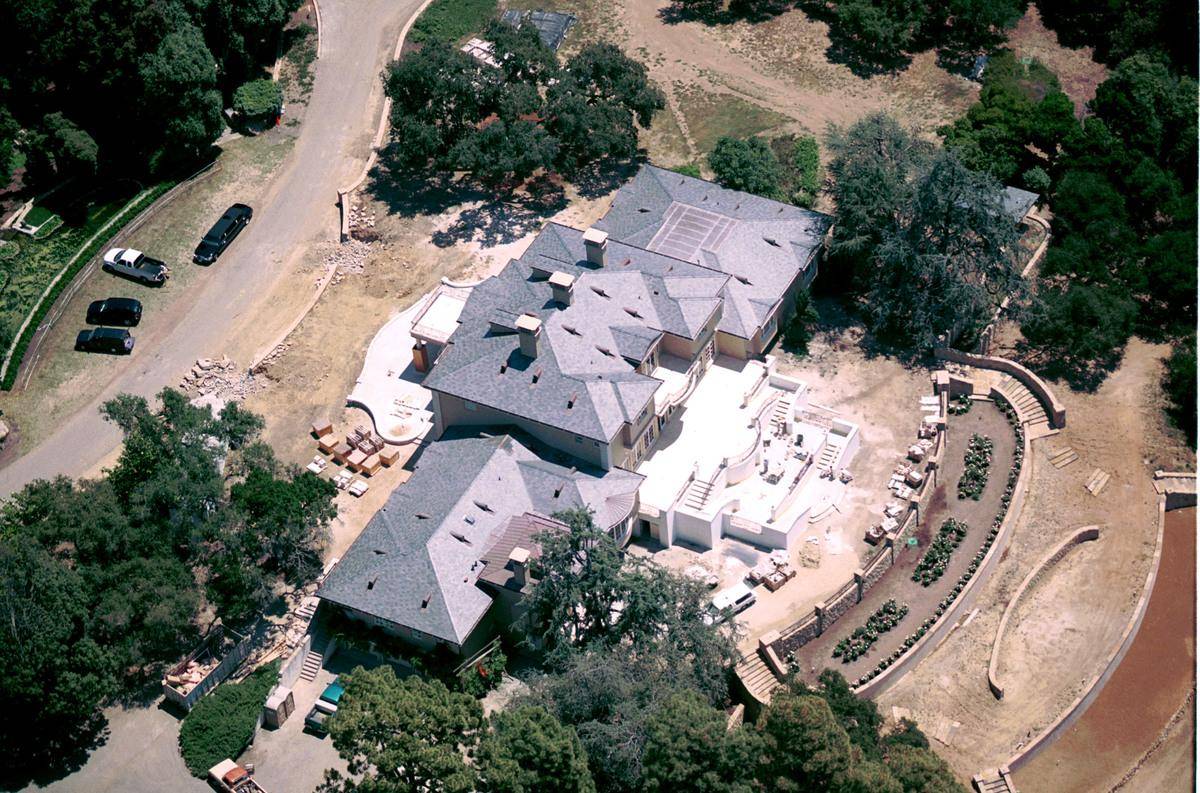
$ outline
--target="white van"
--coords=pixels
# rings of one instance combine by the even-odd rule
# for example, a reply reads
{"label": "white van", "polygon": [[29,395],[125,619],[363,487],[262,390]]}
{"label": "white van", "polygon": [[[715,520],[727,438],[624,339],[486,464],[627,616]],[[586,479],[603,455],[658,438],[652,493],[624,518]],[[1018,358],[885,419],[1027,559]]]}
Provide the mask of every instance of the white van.
{"label": "white van", "polygon": [[744,583],[739,583],[717,593],[712,599],[711,610],[713,623],[721,623],[730,616],[735,615],[747,609],[755,603],[757,598],[753,591]]}

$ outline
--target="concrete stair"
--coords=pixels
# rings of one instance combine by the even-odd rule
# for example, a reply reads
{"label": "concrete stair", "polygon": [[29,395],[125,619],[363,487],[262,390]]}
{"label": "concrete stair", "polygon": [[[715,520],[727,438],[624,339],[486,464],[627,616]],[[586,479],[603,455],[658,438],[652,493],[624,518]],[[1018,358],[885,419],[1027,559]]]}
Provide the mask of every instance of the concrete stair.
{"label": "concrete stair", "polygon": [[770,701],[771,694],[774,690],[782,685],[759,652],[755,651],[742,658],[735,667],[735,672],[747,691],[755,699],[761,702],[766,703]]}
{"label": "concrete stair", "polygon": [[1005,771],[996,770],[977,775],[972,779],[973,787],[980,793],[1017,793],[1016,788],[1012,783],[1011,776]]}
{"label": "concrete stair", "polygon": [[786,427],[792,404],[791,400],[785,396],[778,399],[775,404],[770,420],[770,425],[773,430],[784,431]]}
{"label": "concrete stair", "polygon": [[684,505],[693,510],[701,510],[707,502],[713,488],[711,483],[702,481],[697,479],[690,484],[684,496]]}
{"label": "concrete stair", "polygon": [[300,680],[310,682],[314,679],[322,667],[325,660],[324,656],[328,645],[328,636],[323,627],[318,627],[313,634],[312,646],[306,657],[301,669]]}
{"label": "concrete stair", "polygon": [[818,469],[825,470],[831,470],[840,456],[841,450],[841,446],[833,444],[827,442],[822,449],[816,463]]}

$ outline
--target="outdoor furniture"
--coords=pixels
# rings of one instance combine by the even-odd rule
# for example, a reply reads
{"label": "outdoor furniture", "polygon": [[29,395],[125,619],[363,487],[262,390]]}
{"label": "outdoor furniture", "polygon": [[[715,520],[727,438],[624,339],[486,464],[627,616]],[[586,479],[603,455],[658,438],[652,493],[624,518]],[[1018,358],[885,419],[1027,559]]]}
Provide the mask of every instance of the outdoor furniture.
{"label": "outdoor furniture", "polygon": [[341,470],[333,480],[334,485],[340,490],[345,490],[353,478],[353,473],[348,470]]}
{"label": "outdoor furniture", "polygon": [[338,444],[331,449],[331,452],[335,461],[340,464],[345,464],[349,455],[352,453],[352,447],[348,444],[343,442]]}
{"label": "outdoor furniture", "polygon": [[333,434],[333,425],[327,420],[320,420],[312,423],[312,433],[319,439]]}
{"label": "outdoor furniture", "polygon": [[311,462],[306,467],[307,470],[318,475],[324,471],[328,464],[328,463],[323,457],[315,456]]}
{"label": "outdoor furniture", "polygon": [[905,484],[906,484],[914,488],[918,487],[924,482],[924,474],[914,470],[909,472],[905,478]]}
{"label": "outdoor furniture", "polygon": [[360,497],[368,491],[370,485],[365,481],[358,479],[348,486],[347,491],[353,496]]}
{"label": "outdoor furniture", "polygon": [[763,584],[769,591],[774,592],[783,586],[789,578],[777,569],[769,575],[763,580]]}
{"label": "outdoor furniture", "polygon": [[873,525],[867,529],[864,538],[866,542],[872,545],[877,545],[887,535],[881,525]]}
{"label": "outdoor furniture", "polygon": [[922,461],[925,456],[926,450],[919,445],[913,445],[908,448],[908,458],[916,462]]}
{"label": "outdoor furniture", "polygon": [[840,482],[847,484],[853,481],[853,476],[848,469],[841,469],[838,474],[838,478]]}
{"label": "outdoor furniture", "polygon": [[903,512],[904,508],[899,502],[892,502],[885,506],[884,511],[884,515],[889,518],[896,518]]}

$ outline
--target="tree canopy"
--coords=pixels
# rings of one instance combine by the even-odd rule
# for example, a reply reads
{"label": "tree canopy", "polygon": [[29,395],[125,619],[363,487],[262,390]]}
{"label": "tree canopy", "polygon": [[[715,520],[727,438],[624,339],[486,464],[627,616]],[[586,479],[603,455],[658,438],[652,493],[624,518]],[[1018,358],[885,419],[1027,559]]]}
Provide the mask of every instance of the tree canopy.
{"label": "tree canopy", "polygon": [[98,480],[38,480],[10,497],[0,509],[0,560],[5,579],[0,594],[6,640],[0,642],[0,706],[18,709],[26,717],[0,727],[0,736],[29,767],[65,761],[86,745],[100,720],[98,708],[107,700],[157,674],[163,663],[176,660],[201,632],[200,615],[212,609],[229,624],[248,621],[263,607],[279,580],[298,583],[318,572],[326,528],[333,515],[334,486],[308,473],[284,468],[256,438],[262,420],[231,403],[217,417],[169,388],[160,394],[161,408],[154,409],[142,398],[122,394],[104,405],[103,414],[121,428],[126,440],[116,464]]}
{"label": "tree canopy", "polygon": [[584,48],[562,66],[531,28],[517,30],[496,21],[487,29],[495,44],[496,68],[483,64],[448,44],[431,42],[392,63],[385,76],[385,91],[393,101],[391,142],[385,157],[391,168],[421,172],[467,171],[487,184],[523,180],[544,167],[572,175],[600,160],[630,158],[637,152],[638,128],[649,126],[655,113],[663,107],[662,95],[649,81],[644,67],[610,44],[595,44]]}

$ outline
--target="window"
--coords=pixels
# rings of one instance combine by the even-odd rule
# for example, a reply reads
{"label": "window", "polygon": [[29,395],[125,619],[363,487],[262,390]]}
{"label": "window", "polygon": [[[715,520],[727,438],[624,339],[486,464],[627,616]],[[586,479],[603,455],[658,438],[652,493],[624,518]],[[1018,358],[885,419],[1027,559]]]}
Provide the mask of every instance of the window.
{"label": "window", "polygon": [[464,404],[465,409],[469,411],[477,411],[477,406],[474,402],[466,401]]}
{"label": "window", "polygon": [[576,443],[582,443],[582,439],[583,440],[581,436],[575,436],[574,439]]}

